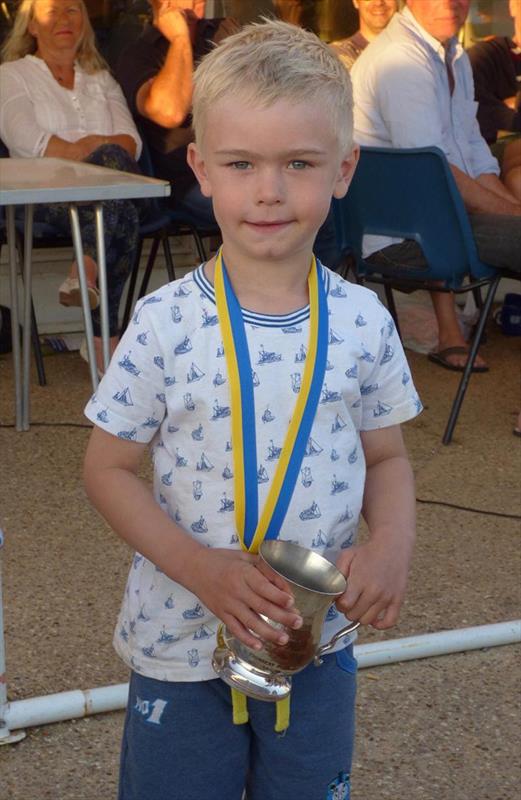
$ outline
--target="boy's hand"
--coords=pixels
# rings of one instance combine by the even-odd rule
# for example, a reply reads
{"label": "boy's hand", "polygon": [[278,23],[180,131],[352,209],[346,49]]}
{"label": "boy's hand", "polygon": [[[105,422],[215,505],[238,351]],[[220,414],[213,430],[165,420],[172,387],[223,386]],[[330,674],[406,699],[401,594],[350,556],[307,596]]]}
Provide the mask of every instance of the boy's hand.
{"label": "boy's hand", "polygon": [[276,575],[265,576],[257,567],[259,560],[257,556],[237,550],[204,548],[199,552],[192,571],[193,577],[187,586],[226,626],[229,632],[246,645],[254,649],[261,649],[262,643],[259,639],[283,645],[288,641],[288,633],[276,629],[261,619],[260,614],[289,628],[300,628],[303,620],[293,608],[294,600],[289,588],[282,578]]}
{"label": "boy's hand", "polygon": [[390,543],[384,539],[375,538],[365,544],[353,547],[343,552],[337,560],[337,567],[345,576],[348,582],[347,590],[336,602],[336,607],[352,621],[360,621],[362,625],[370,625],[379,630],[387,629],[396,624],[405,593],[408,571],[412,548],[398,541]]}

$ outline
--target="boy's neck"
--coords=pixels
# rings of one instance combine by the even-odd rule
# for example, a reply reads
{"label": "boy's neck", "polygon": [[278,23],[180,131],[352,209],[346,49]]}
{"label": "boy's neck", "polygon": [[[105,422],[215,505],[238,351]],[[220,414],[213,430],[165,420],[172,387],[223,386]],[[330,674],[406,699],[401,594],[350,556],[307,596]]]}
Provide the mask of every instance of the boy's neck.
{"label": "boy's neck", "polygon": [[[309,301],[307,282],[313,253],[305,253],[284,263],[272,260],[264,262],[247,263],[245,259],[228,257],[226,249],[223,247],[223,259],[235,293],[240,305],[247,310],[262,314],[284,315],[295,311],[307,305]],[[205,264],[205,276],[214,284],[215,256]]]}

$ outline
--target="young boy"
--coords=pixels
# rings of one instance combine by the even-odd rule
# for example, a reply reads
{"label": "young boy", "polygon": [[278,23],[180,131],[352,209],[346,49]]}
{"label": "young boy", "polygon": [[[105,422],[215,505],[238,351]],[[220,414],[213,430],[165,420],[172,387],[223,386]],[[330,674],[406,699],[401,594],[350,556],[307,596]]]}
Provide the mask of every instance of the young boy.
{"label": "young boy", "polygon": [[[211,197],[223,237],[223,254],[142,300],[86,413],[95,424],[86,457],[85,478],[89,497],[117,533],[136,550],[115,635],[115,648],[132,671],[121,763],[119,800],[240,800],[245,788],[248,800],[322,800],[348,797],[353,734],[356,669],[352,642],[343,640],[318,669],[312,664],[293,677],[290,724],[283,737],[276,733],[274,704],[248,699],[249,722],[235,725],[230,688],[214,674],[211,663],[220,619],[234,636],[251,647],[260,647],[259,638],[286,643],[288,634],[267,624],[260,614],[294,629],[303,624],[284,581],[271,582],[257,567],[256,549],[263,535],[296,541],[333,561],[348,579],[348,589],[330,610],[324,629],[324,641],[345,624],[345,616],[382,630],[395,624],[403,598],[415,527],[413,480],[399,425],[421,409],[393,322],[373,292],[346,282],[312,259],[313,238],[328,213],[331,198],[345,195],[359,154],[352,142],[352,104],[349,76],[339,61],[314,35],[280,21],[248,26],[204,57],[195,77],[194,112],[195,141],[188,158],[206,196]],[[150,443],[154,462],[154,491],[138,477],[139,464]],[[367,544],[354,545],[361,510],[370,529]]]}

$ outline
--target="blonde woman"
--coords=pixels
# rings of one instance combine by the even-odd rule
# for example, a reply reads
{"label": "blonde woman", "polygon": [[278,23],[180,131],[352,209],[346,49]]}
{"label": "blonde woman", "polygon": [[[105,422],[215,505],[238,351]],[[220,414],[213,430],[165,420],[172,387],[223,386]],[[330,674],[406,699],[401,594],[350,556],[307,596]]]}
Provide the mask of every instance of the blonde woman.
{"label": "blonde woman", "polygon": [[[83,0],[21,0],[11,33],[3,46],[0,70],[0,136],[12,157],[58,157],[136,172],[141,142],[120,88],[109,72],[94,43],[94,35]],[[138,210],[132,201],[106,201],[104,206],[111,343],[113,348],[117,342],[119,302],[136,253],[138,232]],[[80,214],[98,363],[101,364],[101,348],[94,217],[92,206],[80,206]],[[66,205],[54,204],[35,208],[35,220],[50,224],[66,236],[70,231]],[[72,264],[69,275],[59,288],[59,302],[67,307],[81,304],[76,264]]]}

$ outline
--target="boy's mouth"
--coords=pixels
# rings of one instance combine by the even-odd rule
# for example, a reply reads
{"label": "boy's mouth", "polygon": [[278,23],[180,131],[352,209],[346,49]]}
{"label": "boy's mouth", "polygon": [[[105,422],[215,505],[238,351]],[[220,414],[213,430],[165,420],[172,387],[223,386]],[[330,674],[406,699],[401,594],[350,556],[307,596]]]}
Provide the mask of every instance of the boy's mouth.
{"label": "boy's mouth", "polygon": [[247,225],[256,229],[267,231],[280,229],[291,224],[291,220],[252,221],[246,220]]}

